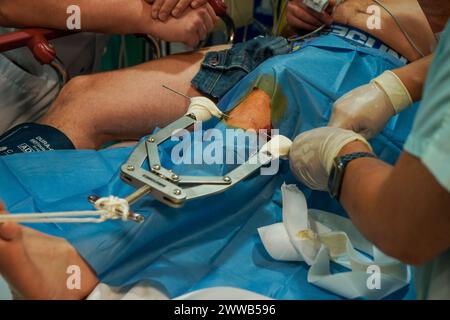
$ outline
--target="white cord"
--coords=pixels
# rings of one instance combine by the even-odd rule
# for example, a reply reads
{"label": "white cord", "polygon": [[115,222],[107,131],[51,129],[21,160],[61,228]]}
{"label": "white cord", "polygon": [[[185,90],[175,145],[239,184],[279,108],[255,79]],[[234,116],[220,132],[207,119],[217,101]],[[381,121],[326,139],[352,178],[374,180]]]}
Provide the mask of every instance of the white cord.
{"label": "white cord", "polygon": [[127,200],[112,196],[110,197],[102,198],[97,201],[94,206],[99,211],[79,211],[65,212],[43,213],[18,214],[8,215],[0,215],[0,223],[10,222],[19,223],[102,223],[109,220],[115,220],[122,219],[124,222],[128,220],[130,213],[130,208]]}
{"label": "white cord", "polygon": [[[398,18],[391,12],[389,8],[388,8],[378,0],[372,0],[373,2],[377,4],[389,14],[393,19],[410,44],[414,49],[421,57],[425,57],[426,56],[420,49],[412,38],[406,30]],[[310,33],[303,36],[297,37],[293,37],[287,40],[291,41],[289,42],[299,41],[312,36],[319,32],[324,28],[325,28],[325,25],[322,25],[322,26]]]}
{"label": "white cord", "polygon": [[288,38],[288,42],[294,42],[303,40],[312,36],[318,33],[323,30],[326,26],[324,23],[323,25],[318,28],[315,30],[305,35],[301,36],[295,36]]}
{"label": "white cord", "polygon": [[419,49],[417,45],[406,30],[402,24],[396,16],[383,4],[378,0],[371,0],[377,4],[387,12],[393,19],[410,44],[416,51],[421,57],[425,57],[426,55]]}
{"label": "white cord", "polygon": [[162,55],[160,45],[156,39],[150,35],[147,35],[147,38],[151,41],[153,45],[153,49],[157,50],[155,51],[157,52],[153,52],[154,59],[158,59],[161,58]]}
{"label": "white cord", "polygon": [[128,220],[130,212],[130,208],[129,204],[127,200],[112,196],[108,197],[102,198],[96,201],[95,205],[94,205],[96,209],[103,213],[102,218],[109,220],[115,220],[120,218],[124,221]]}

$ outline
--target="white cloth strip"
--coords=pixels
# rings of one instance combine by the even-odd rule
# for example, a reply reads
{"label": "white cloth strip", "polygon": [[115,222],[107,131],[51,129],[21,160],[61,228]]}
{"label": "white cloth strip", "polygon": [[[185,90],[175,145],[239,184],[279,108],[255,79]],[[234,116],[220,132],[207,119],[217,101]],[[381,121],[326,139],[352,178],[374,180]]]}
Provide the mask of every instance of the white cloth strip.
{"label": "white cloth strip", "polygon": [[[10,222],[19,223],[81,223],[85,222],[96,223],[105,222],[105,218],[101,218],[107,214],[107,211],[73,211],[71,212],[65,212],[43,213],[20,214],[4,215],[0,215],[0,223]],[[90,218],[80,218],[82,217],[92,217]],[[99,218],[92,218],[96,216]]]}
{"label": "white cloth strip", "polygon": [[94,205],[97,211],[72,211],[64,212],[42,213],[16,214],[8,214],[0,215],[0,223],[12,222],[17,223],[102,223],[109,220],[116,220],[121,219],[125,221],[129,219],[130,209],[127,200],[112,196],[99,199]]}
{"label": "white cloth strip", "polygon": [[[308,274],[308,282],[322,288],[349,299],[361,298],[376,299],[381,299],[395,292],[409,284],[411,280],[410,268],[396,260],[385,255],[364,238],[353,225],[350,220],[331,213],[315,210],[308,210],[306,200],[302,192],[294,185],[289,186],[283,185],[283,222],[258,229],[263,244],[271,257],[276,260],[306,262],[310,267]],[[349,269],[349,272],[332,273],[330,269],[331,261]]]}

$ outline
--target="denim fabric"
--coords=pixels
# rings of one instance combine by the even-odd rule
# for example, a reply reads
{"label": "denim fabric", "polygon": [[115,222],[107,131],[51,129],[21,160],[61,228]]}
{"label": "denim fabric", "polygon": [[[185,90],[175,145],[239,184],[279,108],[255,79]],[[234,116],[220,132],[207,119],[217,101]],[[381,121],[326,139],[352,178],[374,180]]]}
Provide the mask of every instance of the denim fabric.
{"label": "denim fabric", "polygon": [[209,52],[206,56],[199,72],[191,82],[198,90],[207,95],[220,99],[237,83],[262,63],[273,56],[285,54],[289,53],[290,47],[286,39],[281,37],[258,37],[250,41],[234,45],[231,49],[217,52]]}
{"label": "denim fabric", "polygon": [[363,31],[352,27],[338,24],[334,24],[321,32],[311,37],[297,41],[293,38],[289,40],[281,37],[259,37],[247,42],[234,45],[231,49],[217,52],[210,52],[206,56],[200,70],[192,81],[192,83],[198,90],[204,94],[220,99],[242,79],[266,60],[274,56],[295,52],[318,37],[330,34],[337,36],[351,43],[356,46],[366,47],[388,53],[398,60],[405,64],[409,61],[398,53],[378,39]]}

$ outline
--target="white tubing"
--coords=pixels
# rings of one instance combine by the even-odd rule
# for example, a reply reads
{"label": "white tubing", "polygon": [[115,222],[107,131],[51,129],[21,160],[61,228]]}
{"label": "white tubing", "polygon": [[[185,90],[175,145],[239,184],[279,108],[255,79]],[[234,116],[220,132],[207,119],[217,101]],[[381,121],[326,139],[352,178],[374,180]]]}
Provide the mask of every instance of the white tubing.
{"label": "white tubing", "polygon": [[123,219],[125,222],[129,216],[129,203],[124,199],[111,196],[112,197],[100,198],[95,204],[95,208],[99,211],[76,211],[64,212],[42,213],[16,214],[8,214],[0,215],[0,223],[12,222],[15,223],[102,223],[108,220],[112,220]]}

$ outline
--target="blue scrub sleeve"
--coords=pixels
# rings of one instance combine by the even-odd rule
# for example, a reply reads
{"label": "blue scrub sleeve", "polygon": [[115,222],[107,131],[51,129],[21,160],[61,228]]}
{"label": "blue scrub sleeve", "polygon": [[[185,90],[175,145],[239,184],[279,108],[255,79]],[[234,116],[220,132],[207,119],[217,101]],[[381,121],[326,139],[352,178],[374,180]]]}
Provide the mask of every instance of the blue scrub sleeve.
{"label": "blue scrub sleeve", "polygon": [[405,150],[411,154],[421,159],[422,162],[446,190],[450,193],[450,22],[441,38],[441,45],[436,53],[435,58],[429,73],[422,104],[417,114],[413,128],[405,146]]}

